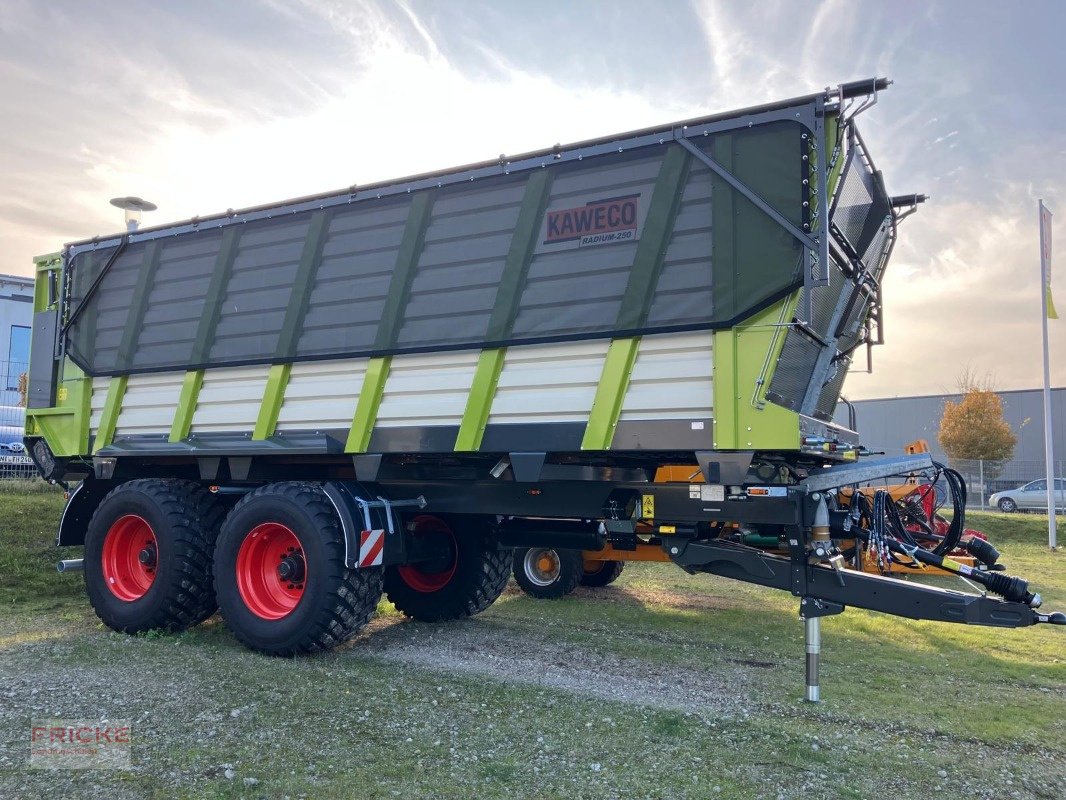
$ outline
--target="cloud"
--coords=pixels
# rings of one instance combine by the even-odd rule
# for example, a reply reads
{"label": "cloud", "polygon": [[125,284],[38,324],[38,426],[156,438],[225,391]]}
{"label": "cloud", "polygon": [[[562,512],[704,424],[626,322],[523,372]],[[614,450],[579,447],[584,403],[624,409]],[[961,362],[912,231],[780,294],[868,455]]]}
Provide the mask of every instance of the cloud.
{"label": "cloud", "polygon": [[[203,50],[217,44],[209,33],[190,53],[170,51],[164,40],[171,34],[193,41],[203,33],[188,20],[161,16],[120,33],[112,50],[45,70],[26,61],[0,60],[0,77],[15,78],[5,101],[11,112],[31,110],[0,160],[0,172],[19,200],[0,221],[7,270],[28,273],[32,254],[55,250],[62,242],[120,228],[120,216],[106,204],[109,197],[134,193],[155,201],[161,209],[144,221],[151,224],[416,173],[612,132],[694,113],[696,109],[616,90],[566,87],[549,76],[516,69],[494,53],[495,78],[472,78],[443,55],[427,25],[405,4],[397,12],[369,3],[353,5],[320,1],[291,4],[275,0],[269,8],[288,24],[299,25],[295,38],[315,37],[337,56],[328,63],[289,61],[305,55],[234,39],[224,64],[246,59],[262,72],[260,81],[235,87],[204,80]],[[106,18],[98,29],[79,30],[72,19],[52,31],[62,47],[104,32]],[[29,27],[45,23],[39,12],[29,7],[17,20]],[[316,80],[279,79],[279,73],[301,73],[314,66]],[[33,162],[33,171],[23,171],[20,164]]]}
{"label": "cloud", "polygon": [[[325,0],[238,0],[218,6],[141,4],[133,14],[125,6],[90,0],[70,6],[7,0],[0,22],[0,181],[6,189],[0,204],[0,271],[29,273],[31,255],[55,250],[63,242],[121,228],[121,215],[106,204],[111,196],[140,193],[161,206],[145,223],[152,224],[419,172],[815,91],[828,83],[886,74],[898,81],[859,122],[891,193],[929,191],[932,200],[904,223],[885,286],[888,345],[875,350],[876,373],[849,376],[846,391],[856,397],[933,392],[952,387],[960,363],[995,371],[1004,389],[1036,385],[1039,380],[1039,295],[1034,203],[1041,196],[1066,219],[1066,141],[1058,107],[1045,102],[1057,85],[1032,81],[1033,59],[1010,58],[1009,42],[988,39],[1002,30],[974,11],[975,27],[960,35],[957,20],[931,7],[923,14],[899,15],[880,3],[836,0],[812,6],[781,0],[755,5],[695,0],[662,13],[655,29],[633,28],[644,4],[623,0],[575,15],[570,5],[516,6]],[[1052,352],[1066,353],[1066,322],[1052,323]],[[1054,382],[1066,385],[1066,359],[1055,359]],[[579,27],[596,23],[596,38]],[[1055,285],[1066,296],[1066,277]]]}

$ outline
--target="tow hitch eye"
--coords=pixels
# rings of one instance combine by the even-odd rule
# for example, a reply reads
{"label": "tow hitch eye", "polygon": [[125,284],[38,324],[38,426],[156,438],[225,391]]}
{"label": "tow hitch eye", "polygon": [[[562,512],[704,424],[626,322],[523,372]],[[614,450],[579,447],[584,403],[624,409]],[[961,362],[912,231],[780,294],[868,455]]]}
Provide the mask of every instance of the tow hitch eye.
{"label": "tow hitch eye", "polygon": [[1036,614],[1036,621],[1042,623],[1061,625],[1066,625],[1066,613],[1060,612],[1056,612],[1049,614]]}
{"label": "tow hitch eye", "polygon": [[304,561],[301,554],[293,553],[282,559],[278,567],[278,574],[281,579],[290,583],[295,584],[301,583],[304,579],[305,569]]}
{"label": "tow hitch eye", "polygon": [[157,558],[156,550],[154,546],[147,546],[139,552],[138,557],[139,562],[146,567],[152,567],[156,566]]}

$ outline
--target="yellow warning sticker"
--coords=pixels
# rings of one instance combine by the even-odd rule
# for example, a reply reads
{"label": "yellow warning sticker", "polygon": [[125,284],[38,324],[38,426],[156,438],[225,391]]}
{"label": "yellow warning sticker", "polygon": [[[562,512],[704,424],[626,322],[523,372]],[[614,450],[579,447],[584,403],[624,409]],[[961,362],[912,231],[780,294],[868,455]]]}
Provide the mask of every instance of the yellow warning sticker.
{"label": "yellow warning sticker", "polygon": [[642,508],[641,517],[647,519],[653,519],[655,515],[655,499],[654,495],[642,495]]}
{"label": "yellow warning sticker", "polygon": [[672,534],[676,533],[676,527],[672,525],[660,525],[659,528],[659,532],[663,534]]}

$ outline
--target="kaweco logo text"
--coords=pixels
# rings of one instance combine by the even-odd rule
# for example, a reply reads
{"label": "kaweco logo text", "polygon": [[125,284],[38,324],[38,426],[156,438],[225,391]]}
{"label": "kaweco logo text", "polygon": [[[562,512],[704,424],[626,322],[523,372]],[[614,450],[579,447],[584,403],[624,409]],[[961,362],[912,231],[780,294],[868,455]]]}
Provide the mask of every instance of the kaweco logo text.
{"label": "kaweco logo text", "polygon": [[546,237],[543,244],[555,244],[578,240],[581,246],[604,244],[635,239],[638,221],[638,207],[640,194],[622,197],[592,201],[583,206],[560,210],[548,210],[546,217]]}

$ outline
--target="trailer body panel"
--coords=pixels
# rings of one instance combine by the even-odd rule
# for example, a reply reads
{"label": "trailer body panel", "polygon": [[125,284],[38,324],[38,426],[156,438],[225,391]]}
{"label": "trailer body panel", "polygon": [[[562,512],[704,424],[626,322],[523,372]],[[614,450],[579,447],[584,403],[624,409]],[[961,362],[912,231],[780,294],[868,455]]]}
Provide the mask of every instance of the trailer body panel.
{"label": "trailer body panel", "polygon": [[[714,426],[736,427],[736,402],[716,410],[714,331],[731,331],[766,308],[794,298],[816,269],[813,237],[829,238],[813,209],[822,165],[816,140],[834,141],[825,131],[839,122],[817,97],[633,135],[624,134],[543,154],[409,181],[222,217],[71,245],[64,256],[58,354],[93,380],[92,409],[84,447],[62,446],[63,455],[88,454],[168,433],[167,444],[196,449],[207,438],[223,435],[285,444],[280,435],[317,430],[340,432],[347,452],[394,452],[411,445],[424,452],[520,449],[546,425],[569,426],[568,433],[548,440],[566,450],[672,450],[739,446],[715,444]],[[785,425],[762,426],[779,449],[800,449],[800,417],[791,413]],[[755,389],[759,407],[777,363],[772,349],[757,356],[768,363]],[[399,430],[430,431],[431,435],[400,435]]]}

